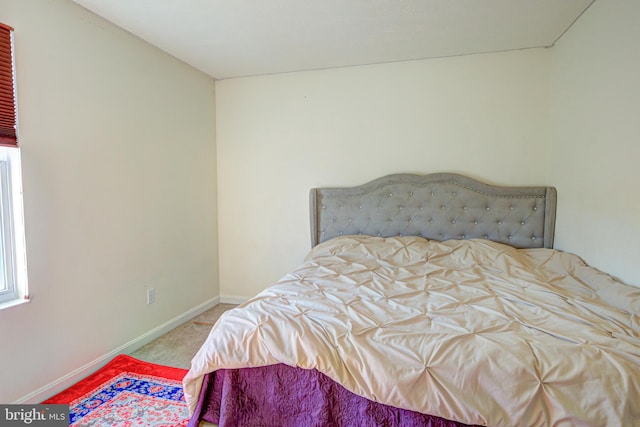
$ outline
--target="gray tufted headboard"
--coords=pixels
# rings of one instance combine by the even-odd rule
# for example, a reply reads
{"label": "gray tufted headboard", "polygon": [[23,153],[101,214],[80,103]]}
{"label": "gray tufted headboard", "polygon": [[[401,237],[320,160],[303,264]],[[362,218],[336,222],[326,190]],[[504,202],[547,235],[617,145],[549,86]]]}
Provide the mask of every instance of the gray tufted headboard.
{"label": "gray tufted headboard", "polygon": [[436,240],[484,238],[522,248],[553,247],[556,204],[556,190],[552,187],[500,187],[485,184],[465,176],[449,173],[437,173],[426,175],[402,174],[389,175],[359,186],[346,188],[315,188],[310,191],[311,238],[312,246],[337,236],[361,234],[386,237],[397,236],[420,236]]}

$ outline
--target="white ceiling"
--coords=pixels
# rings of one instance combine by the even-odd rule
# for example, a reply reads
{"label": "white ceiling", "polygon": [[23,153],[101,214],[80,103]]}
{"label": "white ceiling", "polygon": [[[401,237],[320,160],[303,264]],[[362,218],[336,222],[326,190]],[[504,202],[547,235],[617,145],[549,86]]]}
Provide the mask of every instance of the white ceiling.
{"label": "white ceiling", "polygon": [[73,0],[73,1],[191,65],[218,79],[419,59],[552,46],[594,0]]}

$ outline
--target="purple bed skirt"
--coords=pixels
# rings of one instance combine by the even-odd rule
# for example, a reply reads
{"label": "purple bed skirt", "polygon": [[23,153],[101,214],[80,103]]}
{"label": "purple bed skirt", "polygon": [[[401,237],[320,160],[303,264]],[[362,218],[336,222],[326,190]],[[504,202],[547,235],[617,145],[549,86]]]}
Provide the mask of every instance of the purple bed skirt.
{"label": "purple bed skirt", "polygon": [[205,376],[202,389],[194,415],[190,421],[189,427],[197,427],[202,420],[217,424],[221,427],[230,426],[298,426],[302,427],[319,426],[401,426],[450,427],[467,425],[433,416],[380,404],[354,394],[316,370],[307,370],[280,364],[266,367],[229,370],[220,370]]}

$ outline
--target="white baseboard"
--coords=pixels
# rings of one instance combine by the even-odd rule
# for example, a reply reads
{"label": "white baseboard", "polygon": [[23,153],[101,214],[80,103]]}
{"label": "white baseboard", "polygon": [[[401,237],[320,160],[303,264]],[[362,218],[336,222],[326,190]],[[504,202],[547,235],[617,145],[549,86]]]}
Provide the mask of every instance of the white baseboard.
{"label": "white baseboard", "polygon": [[114,357],[119,354],[128,354],[147,344],[178,326],[188,321],[221,302],[221,297],[215,297],[175,317],[142,335],[132,340],[102,356],[86,364],[64,376],[30,393],[15,401],[14,404],[33,404],[41,402],[65,389],[91,374],[103,366]]}
{"label": "white baseboard", "polygon": [[250,298],[246,297],[229,295],[223,295],[221,296],[220,297],[220,303],[229,304],[237,304],[235,305],[241,304],[247,301]]}

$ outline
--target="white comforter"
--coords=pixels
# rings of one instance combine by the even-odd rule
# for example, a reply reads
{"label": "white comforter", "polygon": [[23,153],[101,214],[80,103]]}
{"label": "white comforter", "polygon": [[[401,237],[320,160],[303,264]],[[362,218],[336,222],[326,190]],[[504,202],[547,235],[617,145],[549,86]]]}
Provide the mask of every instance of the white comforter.
{"label": "white comforter", "polygon": [[280,363],[321,371],[354,393],[379,402],[466,423],[500,426],[565,425],[626,426],[640,425],[640,289],[623,284],[591,268],[573,255],[545,249],[519,250],[486,240],[473,240],[438,242],[414,237],[384,238],[353,236],[333,239],[313,248],[303,265],[241,306],[224,314],[212,329],[208,339],[196,355],[183,383],[189,408],[193,413],[204,375],[221,368],[255,367]]}

